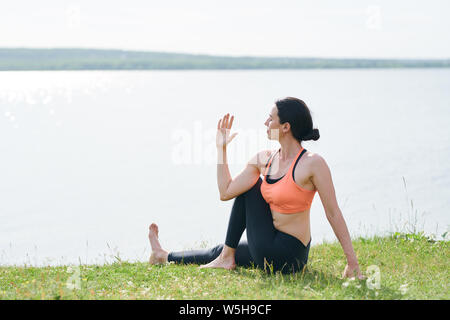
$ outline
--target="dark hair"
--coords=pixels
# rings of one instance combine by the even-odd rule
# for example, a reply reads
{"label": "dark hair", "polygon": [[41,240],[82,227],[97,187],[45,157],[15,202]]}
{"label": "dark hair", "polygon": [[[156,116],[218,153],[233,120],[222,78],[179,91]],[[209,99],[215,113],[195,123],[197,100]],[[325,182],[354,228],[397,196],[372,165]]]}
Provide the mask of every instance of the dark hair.
{"label": "dark hair", "polygon": [[320,138],[319,129],[313,129],[312,117],[309,109],[305,103],[301,100],[297,98],[291,97],[286,97],[275,102],[278,110],[278,116],[280,120],[280,124],[288,122],[290,126],[292,134],[299,142],[303,141],[312,140],[316,141]]}

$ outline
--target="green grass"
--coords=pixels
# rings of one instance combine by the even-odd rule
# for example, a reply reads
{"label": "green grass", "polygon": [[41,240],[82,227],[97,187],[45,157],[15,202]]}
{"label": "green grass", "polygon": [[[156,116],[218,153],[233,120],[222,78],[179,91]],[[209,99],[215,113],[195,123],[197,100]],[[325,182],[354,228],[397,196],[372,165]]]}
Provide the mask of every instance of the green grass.
{"label": "green grass", "polygon": [[[151,266],[144,262],[131,263],[119,261],[115,263],[103,265],[93,265],[40,267],[14,266],[0,267],[0,299],[264,299],[449,299],[448,281],[450,277],[449,270],[449,241],[436,241],[422,233],[411,234],[395,233],[390,236],[354,239],[353,243],[363,273],[370,278],[366,280],[350,280],[340,278],[346,262],[339,243],[325,243],[311,247],[309,262],[303,273],[284,275],[279,273],[267,274],[257,269],[238,268],[232,271],[216,269],[200,269],[195,265],[179,265]],[[379,287],[375,281],[376,275],[371,269],[379,270]]]}

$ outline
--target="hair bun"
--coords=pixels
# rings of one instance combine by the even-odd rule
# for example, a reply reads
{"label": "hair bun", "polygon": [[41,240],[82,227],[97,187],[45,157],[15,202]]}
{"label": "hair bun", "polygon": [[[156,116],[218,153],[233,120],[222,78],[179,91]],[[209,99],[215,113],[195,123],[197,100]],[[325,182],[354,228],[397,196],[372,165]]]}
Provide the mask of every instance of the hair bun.
{"label": "hair bun", "polygon": [[302,140],[304,141],[311,140],[317,141],[320,137],[320,134],[318,129],[313,129],[306,135],[305,136]]}

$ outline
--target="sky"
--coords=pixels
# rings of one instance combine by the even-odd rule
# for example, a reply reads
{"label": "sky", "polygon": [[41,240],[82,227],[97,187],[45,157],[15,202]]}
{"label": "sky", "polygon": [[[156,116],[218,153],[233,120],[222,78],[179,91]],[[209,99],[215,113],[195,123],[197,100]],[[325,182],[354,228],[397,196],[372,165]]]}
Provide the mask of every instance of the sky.
{"label": "sky", "polygon": [[103,0],[42,0],[38,1],[14,0],[0,3],[0,47],[52,48],[65,47],[137,50],[237,56],[335,57],[340,58],[450,58],[449,27],[450,1],[446,0],[374,0],[370,1],[362,0],[270,0],[229,0],[225,1],[209,0],[129,0],[125,1]]}

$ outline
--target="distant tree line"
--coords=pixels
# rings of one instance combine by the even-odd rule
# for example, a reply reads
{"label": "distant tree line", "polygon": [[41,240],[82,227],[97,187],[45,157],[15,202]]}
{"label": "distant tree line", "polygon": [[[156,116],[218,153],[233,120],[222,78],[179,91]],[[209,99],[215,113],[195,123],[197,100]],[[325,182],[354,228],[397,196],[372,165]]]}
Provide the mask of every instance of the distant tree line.
{"label": "distant tree line", "polygon": [[317,58],[273,57],[252,57],[248,56],[236,57],[187,54],[157,52],[90,49],[69,48],[65,49],[36,49],[14,48],[0,48],[0,70],[165,70],[188,69],[306,69],[329,68],[445,68],[450,67],[450,59],[429,60],[421,59],[351,59]]}

